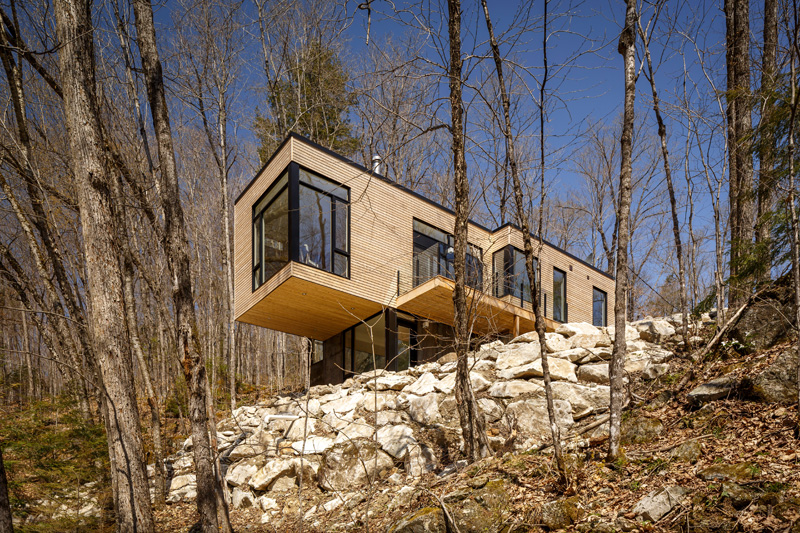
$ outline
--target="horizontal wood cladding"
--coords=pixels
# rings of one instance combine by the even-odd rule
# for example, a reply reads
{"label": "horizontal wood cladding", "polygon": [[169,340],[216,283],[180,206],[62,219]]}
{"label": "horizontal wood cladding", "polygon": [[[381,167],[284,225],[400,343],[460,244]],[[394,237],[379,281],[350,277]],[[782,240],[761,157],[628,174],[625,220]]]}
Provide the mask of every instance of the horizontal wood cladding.
{"label": "horizontal wood cladding", "polygon": [[[338,328],[333,334],[357,321],[341,305],[353,307],[350,311],[360,320],[385,307],[397,307],[397,296],[412,290],[413,224],[415,218],[452,234],[454,214],[359,168],[293,136],[284,145],[234,205],[234,225],[235,313],[237,320],[324,340],[328,330]],[[310,170],[350,188],[350,279],[344,278],[303,264],[291,263],[256,290],[252,291],[252,206],[274,181],[280,177],[291,160]],[[544,287],[552,290],[552,265],[567,272],[568,317],[570,321],[592,321],[592,285],[608,293],[608,310],[613,310],[613,281],[546,244],[542,252]],[[483,250],[485,293],[492,294],[492,253],[509,243],[522,249],[522,237],[518,230],[507,226],[494,233],[471,223],[468,232],[469,241]],[[307,301],[292,301],[296,294],[316,290],[320,296]],[[302,326],[304,320],[318,322],[326,319],[332,327]],[[547,316],[552,317],[552,302],[550,298]],[[297,276],[305,285],[288,281]],[[345,295],[353,297],[344,305]]]}

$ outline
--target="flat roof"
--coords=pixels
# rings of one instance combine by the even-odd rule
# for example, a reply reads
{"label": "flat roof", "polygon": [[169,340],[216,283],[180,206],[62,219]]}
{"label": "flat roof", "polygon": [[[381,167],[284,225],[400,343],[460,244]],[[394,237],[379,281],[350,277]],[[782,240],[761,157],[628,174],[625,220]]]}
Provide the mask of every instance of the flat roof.
{"label": "flat roof", "polygon": [[[450,214],[455,215],[454,211],[425,196],[394,181],[381,174],[375,172],[362,165],[295,132],[290,132],[237,197],[234,203],[235,206],[243,196],[257,180],[266,167],[270,164],[278,152],[292,139],[300,141],[330,156],[359,170],[364,173],[377,178],[417,198]],[[543,243],[598,273],[612,280],[614,277],[582,259],[556,246],[544,239],[540,239]],[[489,233],[495,233],[509,226],[520,231],[522,230],[514,222],[508,222],[494,230],[487,227],[470,219],[468,223]],[[531,233],[532,237],[538,241],[539,237]]]}

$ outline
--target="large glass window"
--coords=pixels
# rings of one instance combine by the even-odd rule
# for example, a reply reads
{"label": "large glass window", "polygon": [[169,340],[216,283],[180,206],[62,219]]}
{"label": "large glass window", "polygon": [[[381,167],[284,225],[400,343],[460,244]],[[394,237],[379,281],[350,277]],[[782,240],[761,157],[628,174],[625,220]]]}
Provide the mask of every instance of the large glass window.
{"label": "large glass window", "polygon": [[349,266],[348,221],[349,191],[341,186],[300,168],[299,175],[299,262],[342,276],[348,276]]}
{"label": "large glass window", "polygon": [[289,262],[289,233],[288,228],[289,220],[288,213],[289,209],[288,190],[288,171],[269,188],[254,206],[253,213],[253,290],[262,284]]}
{"label": "large glass window", "polygon": [[[416,219],[413,222],[413,285],[417,286],[438,275],[454,279],[454,237],[447,233]],[[466,259],[466,276],[467,285],[480,290],[482,286],[483,269],[482,260],[482,252],[479,247],[469,244]]]}
{"label": "large glass window", "polygon": [[[496,297],[502,297],[510,295],[518,299],[522,302],[531,302],[531,292],[530,281],[527,272],[524,252],[510,245],[494,253],[493,259],[494,277],[494,293]],[[533,258],[534,271],[538,273],[538,259]]]}
{"label": "large glass window", "polygon": [[553,319],[560,322],[567,322],[566,286],[566,273],[554,267],[553,274]]}
{"label": "large glass window", "polygon": [[607,326],[607,293],[597,288],[593,288],[593,325],[599,327]]}
{"label": "large glass window", "polygon": [[346,369],[356,373],[363,373],[378,368],[386,368],[385,316],[382,314],[362,322],[353,328],[354,343],[353,344],[352,367]]}

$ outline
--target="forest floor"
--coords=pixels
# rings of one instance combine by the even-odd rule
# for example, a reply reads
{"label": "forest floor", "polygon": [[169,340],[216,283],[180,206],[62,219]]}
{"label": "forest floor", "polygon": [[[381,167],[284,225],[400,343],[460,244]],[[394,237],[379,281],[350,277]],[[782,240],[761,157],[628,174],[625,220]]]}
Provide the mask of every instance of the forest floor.
{"label": "forest floor", "polygon": [[[604,461],[607,445],[605,440],[574,442],[568,455],[571,483],[566,489],[559,486],[551,452],[508,453],[486,459],[443,478],[428,474],[398,502],[398,486],[385,479],[374,484],[362,500],[326,513],[321,511],[302,523],[299,519],[313,504],[314,493],[310,489],[294,509],[286,508],[281,525],[261,524],[261,512],[253,508],[230,510],[235,531],[384,531],[410,513],[428,507],[448,507],[458,513],[459,495],[486,485],[487,480],[502,480],[502,509],[493,519],[492,531],[540,531],[546,502],[573,500],[580,509],[564,528],[568,531],[800,531],[800,447],[793,434],[797,406],[758,403],[734,398],[714,401],[696,410],[685,396],[695,386],[725,373],[753,374],[771,363],[788,345],[779,345],[756,355],[715,354],[700,365],[675,357],[669,373],[652,382],[635,381],[634,400],[624,416],[625,424],[644,419],[661,421],[659,430],[624,446],[625,457],[611,466]],[[99,482],[88,489],[101,512],[101,519],[57,518],[24,525],[18,531],[101,531],[114,529],[108,518],[112,515],[102,428],[85,424],[67,405],[41,404],[12,414],[4,413],[0,427],[15,514],[45,514],[60,506],[56,494],[77,494],[88,483]],[[690,496],[654,523],[634,520],[633,506],[652,490],[675,485],[689,490]],[[187,532],[197,518],[194,504],[181,502],[155,510],[159,532]],[[737,469],[736,485],[701,477],[708,467]],[[682,379],[692,366],[695,370],[692,380]],[[688,449],[689,453],[679,458],[675,451]]]}

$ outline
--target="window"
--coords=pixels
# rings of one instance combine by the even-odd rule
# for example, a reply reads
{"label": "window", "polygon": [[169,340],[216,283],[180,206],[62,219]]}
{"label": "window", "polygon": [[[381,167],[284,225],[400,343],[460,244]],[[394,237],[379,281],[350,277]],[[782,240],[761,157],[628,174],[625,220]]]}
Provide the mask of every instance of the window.
{"label": "window", "polygon": [[[413,283],[415,287],[438,275],[454,279],[454,237],[447,233],[425,223],[415,219],[413,223]],[[480,290],[482,286],[483,267],[482,262],[482,251],[479,247],[469,244],[466,259],[466,269],[467,285]]]}
{"label": "window", "polygon": [[323,352],[324,342],[316,340],[311,340],[311,364],[319,363],[323,360],[324,350]]}
{"label": "window", "polygon": [[299,231],[298,236],[300,262],[347,278],[349,271],[348,221],[349,215],[349,191],[341,186],[300,168],[299,173]]}
{"label": "window", "polygon": [[[522,251],[510,245],[494,253],[493,259],[494,277],[494,292],[496,297],[513,296],[523,302],[531,302],[531,289],[526,267],[525,256]],[[534,272],[538,274],[538,259],[533,258]]]}
{"label": "window", "polygon": [[593,325],[599,327],[607,326],[607,293],[594,287],[593,288]]}
{"label": "window", "polygon": [[566,273],[554,267],[553,272],[553,319],[560,322],[567,322],[566,286]]}
{"label": "window", "polygon": [[255,290],[269,279],[291,260],[296,261],[345,277],[349,277],[350,261],[349,236],[349,189],[299,167],[296,163],[291,163],[286,171],[253,206],[252,263],[252,289]]}
{"label": "window", "polygon": [[280,270],[289,260],[289,225],[288,208],[289,204],[288,195],[288,171],[273,184],[254,206],[253,211],[253,282],[253,291]]}

